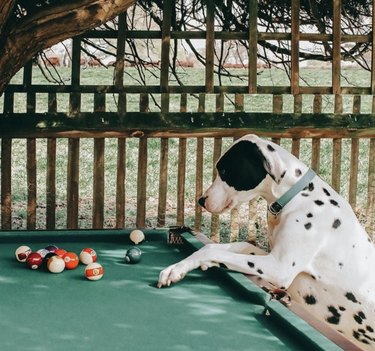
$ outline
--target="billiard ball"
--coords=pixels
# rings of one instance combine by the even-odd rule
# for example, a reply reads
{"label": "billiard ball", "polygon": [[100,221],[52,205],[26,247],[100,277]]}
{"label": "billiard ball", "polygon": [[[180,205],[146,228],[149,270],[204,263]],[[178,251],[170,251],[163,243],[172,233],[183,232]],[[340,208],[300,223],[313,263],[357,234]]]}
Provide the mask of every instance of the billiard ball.
{"label": "billiard ball", "polygon": [[59,249],[58,248],[56,245],[49,245],[46,247],[44,248],[50,252],[54,252]]}
{"label": "billiard ball", "polygon": [[65,268],[68,269],[76,269],[79,263],[79,259],[76,253],[72,252],[67,252],[62,257],[65,262]]}
{"label": "billiard ball", "polygon": [[56,253],[54,252],[49,252],[45,255],[44,260],[46,262],[48,262],[49,258],[54,257],[52,256],[56,256]]}
{"label": "billiard ball", "polygon": [[22,262],[26,262],[26,260],[29,255],[32,251],[30,247],[23,245],[16,249],[15,254],[17,261]]}
{"label": "billiard ball", "polygon": [[128,263],[135,264],[133,263],[138,263],[141,259],[142,253],[140,249],[136,247],[134,247],[128,250],[127,251],[125,255],[125,262]]}
{"label": "billiard ball", "polygon": [[85,269],[85,275],[88,280],[90,280],[94,281],[99,280],[103,277],[104,273],[104,269],[103,269],[102,265],[96,262],[95,262],[88,264]]}
{"label": "billiard ball", "polygon": [[131,230],[130,236],[130,240],[137,245],[145,239],[145,235],[144,234],[141,230],[136,229],[132,231]]}
{"label": "billiard ball", "polygon": [[68,252],[64,249],[60,248],[58,249],[57,249],[54,253],[59,256],[62,257]]}
{"label": "billiard ball", "polygon": [[81,252],[79,256],[80,261],[84,264],[87,265],[96,261],[97,259],[97,255],[94,249],[90,248],[84,248]]}
{"label": "billiard ball", "polygon": [[43,262],[43,258],[39,253],[35,252],[31,252],[28,256],[26,260],[26,262],[29,267],[30,268],[34,270],[38,269],[42,264]]}
{"label": "billiard ball", "polygon": [[43,259],[49,252],[49,251],[45,249],[40,249],[36,251],[38,252],[36,253],[39,253],[42,257]]}
{"label": "billiard ball", "polygon": [[52,273],[61,273],[65,268],[65,263],[64,259],[57,255],[54,255],[50,257],[47,262],[47,266],[48,270]]}

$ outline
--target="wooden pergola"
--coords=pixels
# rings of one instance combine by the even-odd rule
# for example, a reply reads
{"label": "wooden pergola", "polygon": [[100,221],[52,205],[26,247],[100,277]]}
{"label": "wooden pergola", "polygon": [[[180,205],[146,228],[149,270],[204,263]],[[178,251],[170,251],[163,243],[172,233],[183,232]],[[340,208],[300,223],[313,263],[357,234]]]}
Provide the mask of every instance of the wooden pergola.
{"label": "wooden pergola", "polygon": [[[183,225],[185,208],[186,142],[189,138],[197,139],[195,193],[198,198],[203,189],[203,147],[205,138],[214,138],[213,163],[221,153],[223,138],[236,138],[249,132],[272,138],[278,142],[285,137],[292,140],[291,152],[299,157],[301,138],[311,139],[311,167],[319,172],[321,138],[333,139],[331,183],[335,189],[340,190],[341,174],[342,138],[351,138],[351,155],[348,200],[356,208],[359,143],[360,139],[368,139],[368,160],[367,201],[363,210],[367,217],[366,225],[371,236],[374,231],[375,192],[375,57],[372,51],[370,86],[343,86],[341,79],[341,46],[347,42],[365,42],[374,47],[375,35],[342,35],[340,1],[334,1],[332,34],[300,33],[299,16],[299,0],[292,0],[292,28],[290,33],[261,32],[257,26],[257,0],[249,0],[249,30],[242,32],[223,32],[215,30],[214,1],[207,1],[207,24],[201,31],[173,31],[170,26],[174,1],[164,0],[162,30],[127,30],[125,14],[119,16],[117,29],[95,30],[73,38],[70,84],[61,85],[41,85],[32,83],[33,70],[38,69],[31,62],[23,68],[23,84],[10,84],[4,93],[3,110],[0,114],[1,161],[1,230],[12,230],[12,163],[13,157],[12,144],[15,138],[25,138],[27,142],[27,198],[27,229],[36,229],[37,197],[37,138],[47,139],[47,188],[45,229],[56,229],[56,139],[68,138],[67,206],[66,229],[78,228],[79,204],[80,138],[94,138],[93,162],[94,166],[93,183],[92,228],[105,228],[104,213],[105,202],[104,155],[106,138],[117,138],[116,227],[121,228],[125,225],[125,160],[127,138],[139,138],[136,222],[136,227],[146,227],[148,138],[160,138],[160,164],[157,226],[165,226],[168,195],[168,143],[170,138],[179,138],[178,194],[176,199],[176,225]],[[127,69],[124,58],[125,38],[161,40],[159,83],[154,85],[127,84],[123,74]],[[108,85],[98,84],[86,85],[81,82],[81,43],[84,38],[108,38],[118,41],[113,84]],[[205,41],[204,85],[177,85],[170,80],[171,43],[175,40],[200,39]],[[259,85],[258,43],[264,40],[288,41],[292,49],[290,85]],[[333,48],[331,86],[308,86],[301,82],[299,52],[300,42],[330,41]],[[247,84],[237,85],[220,85],[215,82],[215,70],[219,69],[215,56],[215,42],[248,40]],[[247,102],[259,95],[269,96],[273,108],[254,112]],[[219,216],[213,215],[211,223],[211,236],[219,241]],[[92,112],[81,111],[81,99],[87,95],[93,96]],[[15,112],[15,95],[24,95],[25,112]],[[58,97],[62,95],[69,96],[69,109],[65,111],[58,110]],[[47,96],[48,104],[44,112],[37,111],[36,102],[39,95]],[[117,111],[108,111],[105,100],[109,95],[117,98]],[[323,100],[327,95],[334,100],[333,112],[323,112]],[[139,111],[127,111],[127,100],[134,96],[139,102]],[[232,239],[236,239],[238,213],[234,209],[231,221]],[[198,205],[195,210],[195,229],[202,230],[202,213]],[[371,98],[371,113],[363,111],[363,96]],[[215,111],[206,111],[206,100],[212,97],[216,100]],[[343,99],[352,99],[352,112],[343,111]],[[171,109],[171,96],[179,96],[179,110]],[[283,111],[285,99],[293,99],[293,111]],[[159,109],[149,109],[151,95],[160,102]],[[235,102],[230,110],[224,103],[228,95]],[[304,96],[309,96],[310,112],[306,112]],[[249,206],[249,216],[254,218],[254,205]],[[189,102],[192,95],[197,97],[195,107]]]}

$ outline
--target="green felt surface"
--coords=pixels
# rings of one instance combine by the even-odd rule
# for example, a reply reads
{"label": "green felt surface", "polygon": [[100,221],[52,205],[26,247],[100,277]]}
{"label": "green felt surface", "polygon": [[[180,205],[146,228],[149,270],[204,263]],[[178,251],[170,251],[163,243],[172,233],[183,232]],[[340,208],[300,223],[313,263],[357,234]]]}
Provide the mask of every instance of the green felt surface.
{"label": "green felt surface", "polygon": [[[240,275],[216,269],[207,272],[193,271],[181,282],[169,288],[157,289],[156,284],[160,270],[186,256],[191,247],[197,245],[194,238],[184,248],[168,245],[166,241],[166,232],[160,230],[146,232],[146,241],[139,245],[143,253],[141,262],[135,265],[125,264],[123,260],[126,250],[133,246],[126,233],[118,231],[91,231],[51,233],[47,232],[11,233],[0,232],[0,346],[1,350],[134,350],[211,350],[335,350],[340,349],[279,304],[271,310],[270,316],[264,316],[266,297],[262,291]],[[20,244],[30,245],[35,250],[54,243],[67,250],[79,253],[83,247],[92,247],[98,252],[98,261],[104,266],[105,272],[103,279],[94,282],[86,280],[83,273],[85,266],[80,265],[76,270],[53,274],[44,269],[33,271],[15,260],[14,252]]]}

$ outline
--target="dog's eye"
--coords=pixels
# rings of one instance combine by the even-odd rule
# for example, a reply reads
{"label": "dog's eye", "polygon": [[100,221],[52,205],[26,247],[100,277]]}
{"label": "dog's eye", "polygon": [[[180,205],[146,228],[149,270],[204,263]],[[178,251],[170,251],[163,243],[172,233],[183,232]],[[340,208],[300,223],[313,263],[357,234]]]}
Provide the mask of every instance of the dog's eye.
{"label": "dog's eye", "polygon": [[219,172],[220,177],[221,176],[225,175],[226,171],[225,169],[220,169]]}

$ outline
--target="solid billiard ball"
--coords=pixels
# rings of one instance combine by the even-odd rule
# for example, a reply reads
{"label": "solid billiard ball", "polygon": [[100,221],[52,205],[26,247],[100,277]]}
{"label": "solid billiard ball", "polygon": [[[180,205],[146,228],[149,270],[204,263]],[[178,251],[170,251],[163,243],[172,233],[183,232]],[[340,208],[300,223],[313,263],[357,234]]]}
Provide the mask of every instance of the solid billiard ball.
{"label": "solid billiard ball", "polygon": [[96,262],[95,262],[88,264],[85,269],[85,275],[88,280],[90,280],[94,281],[99,280],[103,277],[104,273],[104,269],[103,269],[102,265]]}
{"label": "solid billiard ball", "polygon": [[130,234],[130,240],[137,245],[145,239],[145,235],[144,234],[141,230],[135,229]]}
{"label": "solid billiard ball", "polygon": [[54,252],[59,249],[58,248],[56,245],[49,245],[44,248],[50,252]]}
{"label": "solid billiard ball", "polygon": [[22,262],[26,262],[26,260],[29,255],[32,251],[30,247],[23,245],[16,249],[15,254],[17,261]]}
{"label": "solid billiard ball", "polygon": [[47,262],[47,266],[48,270],[52,273],[61,273],[65,268],[65,263],[64,259],[57,255],[54,255],[50,257]]}
{"label": "solid billiard ball", "polygon": [[97,255],[94,249],[90,248],[84,248],[81,252],[79,256],[80,260],[83,264],[87,265],[96,261],[97,259]]}
{"label": "solid billiard ball", "polygon": [[57,249],[54,253],[59,256],[62,257],[68,252],[64,249],[60,248],[58,249]]}
{"label": "solid billiard ball", "polygon": [[141,259],[142,253],[140,249],[136,247],[134,247],[128,250],[127,251],[125,255],[125,262],[128,263],[135,264],[133,263],[138,263]]}
{"label": "solid billiard ball", "polygon": [[65,262],[65,268],[70,269],[76,269],[79,263],[79,259],[76,253],[72,252],[67,252],[62,257]]}
{"label": "solid billiard ball", "polygon": [[29,267],[30,268],[34,270],[38,269],[42,264],[43,262],[43,258],[39,253],[35,252],[31,252],[28,256],[26,260],[26,262]]}

